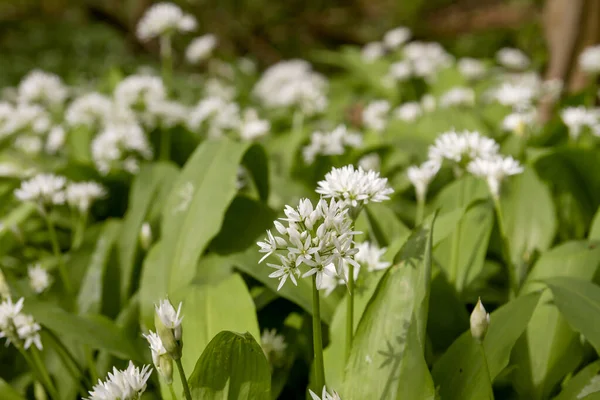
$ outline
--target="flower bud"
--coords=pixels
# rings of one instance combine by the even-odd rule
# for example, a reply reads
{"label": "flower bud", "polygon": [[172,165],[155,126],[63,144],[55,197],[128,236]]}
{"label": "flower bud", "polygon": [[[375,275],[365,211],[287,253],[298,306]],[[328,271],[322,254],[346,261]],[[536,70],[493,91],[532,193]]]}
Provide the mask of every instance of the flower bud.
{"label": "flower bud", "polygon": [[140,242],[141,245],[144,250],[148,250],[152,244],[153,240],[152,232],[150,224],[148,222],[144,222],[140,230],[139,238]]}
{"label": "flower bud", "polygon": [[160,364],[156,365],[158,371],[168,385],[172,384],[173,380],[173,367],[172,358],[168,353],[159,357],[159,363]]}
{"label": "flower bud", "polygon": [[181,358],[181,346],[174,337],[173,330],[165,326],[156,312],[155,314],[155,327],[157,334],[158,334],[165,349],[173,359],[177,360],[177,359]]}
{"label": "flower bud", "polygon": [[480,297],[470,317],[470,328],[472,336],[478,341],[482,342],[487,332],[488,327],[490,322],[490,316],[486,311],[482,303]]}
{"label": "flower bud", "polygon": [[34,398],[37,400],[46,400],[48,399],[46,393],[46,392],[43,386],[40,382],[36,381],[34,383]]}

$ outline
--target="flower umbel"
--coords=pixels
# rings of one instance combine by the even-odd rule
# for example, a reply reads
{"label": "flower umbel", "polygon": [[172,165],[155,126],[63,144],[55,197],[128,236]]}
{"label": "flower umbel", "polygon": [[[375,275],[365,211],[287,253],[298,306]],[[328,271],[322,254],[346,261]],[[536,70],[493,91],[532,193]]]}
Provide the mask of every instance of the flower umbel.
{"label": "flower umbel", "polygon": [[28,267],[28,273],[29,283],[32,289],[38,294],[43,292],[49,287],[51,282],[51,278],[47,270],[43,268],[40,264],[36,264]]}
{"label": "flower umbel", "polygon": [[137,367],[130,361],[127,370],[117,370],[114,366],[112,373],[108,372],[108,378],[104,382],[98,379],[98,382],[89,393],[87,400],[138,400],[146,388],[146,383],[152,372],[150,365],[146,365],[141,368]]}
{"label": "flower umbel", "polygon": [[474,175],[486,179],[490,192],[495,199],[499,198],[500,192],[500,186],[505,177],[522,173],[524,168],[510,156],[506,157],[497,156],[489,159],[478,158],[469,163],[467,170]]}

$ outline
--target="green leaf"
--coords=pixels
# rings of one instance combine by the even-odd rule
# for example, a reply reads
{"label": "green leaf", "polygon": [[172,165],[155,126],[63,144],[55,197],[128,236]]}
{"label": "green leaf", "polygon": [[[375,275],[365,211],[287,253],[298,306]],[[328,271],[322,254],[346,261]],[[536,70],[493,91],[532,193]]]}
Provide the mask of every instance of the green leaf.
{"label": "green leaf", "polygon": [[79,314],[91,313],[100,313],[102,306],[102,298],[106,271],[111,258],[112,251],[120,233],[122,224],[117,220],[107,220],[104,225],[101,233],[91,257],[91,261],[82,282],[77,300]]}
{"label": "green leaf", "polygon": [[152,246],[146,256],[143,262],[139,293],[140,309],[140,323],[143,331],[152,329],[154,325],[154,304],[164,297],[163,292],[165,281],[168,277],[168,269],[164,268],[162,256],[162,242],[158,241]]}
{"label": "green leaf", "polygon": [[510,179],[506,186],[502,200],[502,205],[507,233],[510,243],[512,262],[517,265],[528,261],[533,252],[537,250],[542,252],[548,249],[551,245],[557,229],[556,212],[549,189],[537,176],[534,170],[527,166],[524,172]]}
{"label": "green leaf", "polygon": [[552,291],[554,303],[573,329],[581,333],[594,347],[599,354],[600,352],[600,287],[593,283],[580,279],[564,277],[549,278],[544,281]]}
{"label": "green leaf", "polygon": [[554,400],[579,400],[577,397],[581,392],[600,371],[600,361],[595,361],[578,372],[574,377],[569,380],[564,388]]}
{"label": "green leaf", "polygon": [[408,236],[410,231],[398,218],[390,208],[381,204],[374,203],[366,206],[365,209],[365,213],[361,213],[361,215],[365,215],[367,220],[369,236],[377,243],[379,247],[387,247],[396,237]]}
{"label": "green leaf", "polygon": [[411,389],[422,394],[433,395],[433,386],[427,368],[410,368],[423,358],[425,327],[426,323],[431,267],[431,249],[432,233],[430,224],[429,228],[419,227],[411,236],[395,258],[394,265],[388,269],[380,281],[363,314],[356,331],[350,356],[346,366],[342,390],[342,399],[395,398],[399,387],[398,378],[422,383]]}
{"label": "green leaf", "polygon": [[[545,291],[530,321],[525,335],[518,342],[512,355],[519,371],[513,375],[514,386],[522,397],[533,400],[546,399],[559,382],[581,362],[583,355],[583,348],[578,334],[573,331],[566,320],[551,301],[551,292]],[[593,245],[586,241],[570,241],[562,244],[543,254],[534,266],[520,293],[529,293],[539,291],[545,288],[544,281],[550,278],[569,277],[592,280],[600,263],[600,247]]]}
{"label": "green leaf", "polygon": [[540,293],[533,293],[513,300],[501,307],[491,314],[489,328],[483,343],[488,369],[485,368],[484,359],[480,346],[471,336],[470,330],[463,333],[434,365],[432,374],[436,385],[439,385],[440,395],[442,399],[471,400],[491,398],[491,383],[508,364],[512,348],[517,340],[525,330],[540,297]]}
{"label": "green leaf", "polygon": [[237,192],[236,185],[238,167],[248,145],[234,142],[225,138],[217,140],[206,140],[193,153],[175,182],[162,214],[162,259],[163,267],[169,270],[163,289],[157,292],[158,296],[175,293],[183,288],[194,278],[197,262],[212,238],[219,232],[226,210]]}
{"label": "green leaf", "polygon": [[0,397],[4,400],[25,400],[25,397],[24,397],[20,394],[7,383],[4,379],[0,378]]}
{"label": "green leaf", "polygon": [[592,223],[588,237],[589,240],[600,240],[600,208],[598,208],[598,210],[595,215]]}
{"label": "green leaf", "polygon": [[121,330],[109,319],[98,315],[94,316],[77,316],[67,312],[51,304],[28,299],[24,307],[25,311],[33,316],[36,321],[56,334],[62,340],[68,340],[87,345],[94,349],[105,350],[120,358],[140,361],[144,361],[144,357],[139,353],[136,347]]}
{"label": "green leaf", "polygon": [[197,400],[226,399],[232,400],[239,399],[266,400],[270,399],[270,390],[271,382],[270,369],[262,349],[250,333],[241,334],[228,331],[223,331],[213,338],[198,360],[189,379],[189,383],[193,399]]}
{"label": "green leaf", "polygon": [[142,225],[148,218],[152,208],[161,208],[168,192],[171,188],[178,172],[177,167],[170,163],[158,162],[143,167],[133,181],[130,192],[129,206],[123,220],[123,226],[118,245],[121,274],[121,298],[122,302],[126,301],[131,291],[139,245],[139,236]]}
{"label": "green leaf", "polygon": [[270,188],[269,177],[269,171],[268,164],[269,160],[266,152],[263,146],[259,144],[253,144],[245,154],[242,160],[242,163],[250,173],[255,186],[258,192],[260,200],[267,202],[269,195]]}

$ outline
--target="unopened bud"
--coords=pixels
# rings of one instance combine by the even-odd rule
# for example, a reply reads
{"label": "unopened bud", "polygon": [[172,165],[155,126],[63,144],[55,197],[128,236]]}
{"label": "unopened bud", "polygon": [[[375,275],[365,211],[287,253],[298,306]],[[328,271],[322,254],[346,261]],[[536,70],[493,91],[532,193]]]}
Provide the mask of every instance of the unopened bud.
{"label": "unopened bud", "polygon": [[148,250],[152,244],[153,240],[152,232],[150,224],[148,222],[144,222],[140,230],[139,238],[140,242],[141,245],[144,250]]}
{"label": "unopened bud", "polygon": [[172,361],[173,361],[172,357],[168,354],[164,354],[159,357],[159,363],[156,367],[160,374],[168,385],[172,384],[173,380],[173,365]]}
{"label": "unopened bud", "polygon": [[471,333],[474,338],[480,342],[484,340],[490,321],[490,316],[486,311],[482,303],[480,297],[470,317],[470,327]]}
{"label": "unopened bud", "polygon": [[156,331],[159,336],[164,347],[171,357],[176,360],[181,358],[181,347],[174,335],[173,329],[166,327],[161,320],[159,316],[155,312],[155,327]]}
{"label": "unopened bud", "polygon": [[46,400],[48,399],[45,391],[43,386],[40,382],[36,381],[34,383],[34,398],[37,400]]}

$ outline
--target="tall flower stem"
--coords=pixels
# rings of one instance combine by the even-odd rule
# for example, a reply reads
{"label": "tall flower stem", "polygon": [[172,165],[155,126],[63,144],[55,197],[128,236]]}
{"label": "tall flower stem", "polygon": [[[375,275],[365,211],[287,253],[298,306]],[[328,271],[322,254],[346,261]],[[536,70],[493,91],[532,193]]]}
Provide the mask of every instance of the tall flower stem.
{"label": "tall flower stem", "polygon": [[[458,277],[459,271],[459,250],[461,235],[463,214],[457,222],[456,229],[452,238],[449,275],[450,279],[455,285],[458,293],[462,292],[463,281]],[[465,200],[465,183],[464,177],[459,180],[458,197],[458,206],[462,207]]]}
{"label": "tall flower stem", "polygon": [[484,367],[484,371],[488,378],[491,384],[492,381],[491,376],[489,369],[489,366],[483,342],[482,342],[477,343],[477,344],[481,352],[483,360]]}
{"label": "tall flower stem", "polygon": [[346,360],[349,360],[352,345],[354,329],[354,274],[354,266],[348,263],[348,287],[347,304],[346,327]]}
{"label": "tall flower stem", "polygon": [[179,358],[175,360],[183,387],[186,400],[192,400],[192,398],[190,390],[185,373],[183,367],[181,360],[181,358]]}
{"label": "tall flower stem", "polygon": [[[39,374],[42,382],[48,392],[53,399],[59,399],[58,392],[52,381],[48,372],[39,354],[39,350],[33,346],[31,348],[31,359],[33,363],[36,367]],[[27,354],[24,350],[22,354]]]}
{"label": "tall flower stem", "polygon": [[[173,62],[171,36],[169,33],[164,35],[160,36],[160,46],[162,70],[162,77],[167,94],[168,95],[172,89]],[[171,152],[171,138],[169,132],[162,131],[160,137],[160,147],[159,160],[169,160]]]}
{"label": "tall flower stem", "polygon": [[501,206],[498,196],[493,196],[495,210],[502,243],[502,249],[505,258],[508,271],[510,290],[510,296],[511,298],[515,297],[518,291],[520,284],[516,269],[512,262],[512,260],[508,238]]}
{"label": "tall flower stem", "polygon": [[419,195],[417,197],[417,206],[415,220],[415,226],[419,226],[423,220],[425,209],[425,196]]}
{"label": "tall flower stem", "polygon": [[313,285],[313,309],[312,316],[314,358],[315,378],[315,388],[322,389],[325,384],[322,337],[320,311],[320,302],[319,293],[316,280],[316,274],[312,275]]}
{"label": "tall flower stem", "polygon": [[59,273],[64,287],[66,291],[69,295],[73,293],[73,289],[68,275],[65,262],[61,252],[54,224],[51,219],[49,214],[46,210],[42,210],[42,214],[46,222],[48,229],[52,247],[54,254],[58,261]]}
{"label": "tall flower stem", "polygon": [[76,219],[76,223],[75,230],[72,240],[72,248],[75,250],[79,249],[83,241],[85,230],[87,223],[88,215],[87,211],[79,214]]}

